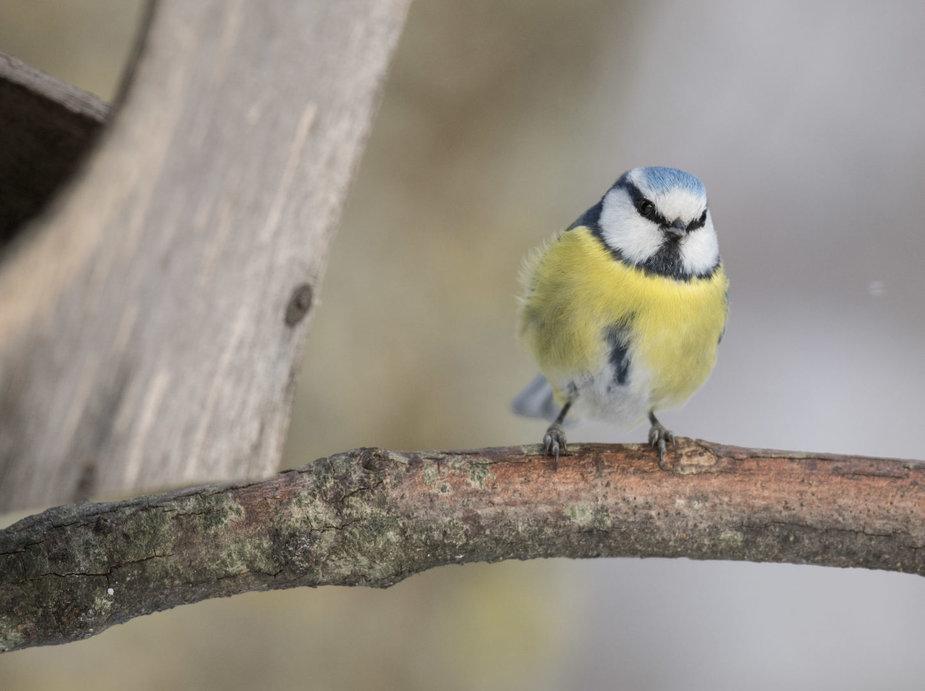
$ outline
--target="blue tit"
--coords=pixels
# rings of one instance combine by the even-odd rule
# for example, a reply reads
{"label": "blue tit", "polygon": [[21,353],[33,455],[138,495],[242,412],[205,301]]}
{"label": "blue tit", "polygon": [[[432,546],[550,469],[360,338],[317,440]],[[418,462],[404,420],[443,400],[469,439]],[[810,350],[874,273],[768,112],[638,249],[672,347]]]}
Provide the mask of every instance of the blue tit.
{"label": "blue tit", "polygon": [[518,318],[519,337],[543,372],[513,402],[514,413],[551,420],[543,442],[546,454],[557,457],[568,450],[562,426],[566,415],[610,421],[629,430],[648,418],[651,424],[648,442],[658,450],[659,464],[663,469],[667,442],[674,442],[674,435],[657,420],[655,412],[683,404],[705,381],[713,367],[726,322],[728,281],[722,266],[705,188],[699,178],[678,169],[646,166],[625,172],[601,199],[568,228],[527,257],[522,275],[523,287]]}

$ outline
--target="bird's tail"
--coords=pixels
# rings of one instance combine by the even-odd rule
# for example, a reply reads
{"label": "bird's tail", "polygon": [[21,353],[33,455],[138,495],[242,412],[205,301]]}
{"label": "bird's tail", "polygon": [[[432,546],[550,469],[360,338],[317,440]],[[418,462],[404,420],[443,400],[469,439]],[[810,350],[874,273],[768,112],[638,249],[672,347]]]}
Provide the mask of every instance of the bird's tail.
{"label": "bird's tail", "polygon": [[555,420],[561,406],[556,403],[552,388],[545,376],[539,373],[531,382],[512,402],[511,408],[515,414],[526,417],[544,418],[550,421]]}

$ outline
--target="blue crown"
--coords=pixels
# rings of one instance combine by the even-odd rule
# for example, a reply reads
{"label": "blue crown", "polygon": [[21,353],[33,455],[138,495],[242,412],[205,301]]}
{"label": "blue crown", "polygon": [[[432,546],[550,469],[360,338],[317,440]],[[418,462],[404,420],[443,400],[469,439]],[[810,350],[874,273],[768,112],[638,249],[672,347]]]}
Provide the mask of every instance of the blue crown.
{"label": "blue crown", "polygon": [[641,177],[655,194],[663,194],[675,189],[682,189],[702,198],[706,198],[705,186],[698,178],[682,170],[666,167],[654,166],[639,169]]}

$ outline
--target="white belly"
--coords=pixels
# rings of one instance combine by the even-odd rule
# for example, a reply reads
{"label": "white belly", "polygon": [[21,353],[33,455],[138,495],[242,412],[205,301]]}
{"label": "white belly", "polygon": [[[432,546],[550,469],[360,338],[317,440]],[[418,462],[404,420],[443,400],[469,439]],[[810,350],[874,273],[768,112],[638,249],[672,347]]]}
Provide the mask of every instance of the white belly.
{"label": "white belly", "polygon": [[557,382],[562,392],[574,392],[573,403],[568,416],[604,421],[626,430],[633,429],[645,420],[650,410],[660,408],[659,402],[652,400],[649,371],[643,366],[631,364],[627,381],[623,386],[615,384],[613,370],[609,362],[605,361],[596,373],[575,378],[563,377]]}

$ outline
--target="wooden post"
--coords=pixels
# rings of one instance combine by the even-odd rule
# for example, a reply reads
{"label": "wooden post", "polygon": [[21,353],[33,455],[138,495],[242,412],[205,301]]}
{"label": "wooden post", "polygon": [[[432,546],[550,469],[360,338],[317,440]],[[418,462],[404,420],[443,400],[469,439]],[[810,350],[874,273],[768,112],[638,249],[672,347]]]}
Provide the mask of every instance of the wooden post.
{"label": "wooden post", "polygon": [[80,499],[95,492],[125,492],[202,481],[265,476],[277,468],[288,423],[294,378],[331,239],[350,176],[361,151],[389,58],[404,21],[408,0],[276,0],[270,2],[158,0],[130,89],[83,173],[51,211],[35,223],[0,263],[0,509]]}

